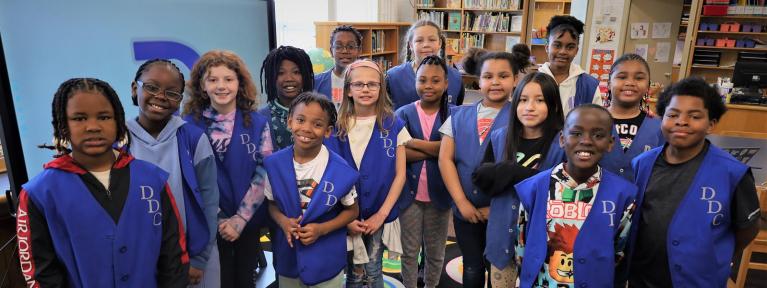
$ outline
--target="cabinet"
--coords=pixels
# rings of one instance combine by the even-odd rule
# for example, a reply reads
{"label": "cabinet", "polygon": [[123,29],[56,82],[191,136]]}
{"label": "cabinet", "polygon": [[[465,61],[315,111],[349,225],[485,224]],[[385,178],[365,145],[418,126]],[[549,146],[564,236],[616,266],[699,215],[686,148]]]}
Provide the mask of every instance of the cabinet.
{"label": "cabinet", "polygon": [[400,41],[401,37],[400,32],[401,29],[407,29],[412,23],[400,22],[336,22],[315,22],[316,36],[316,47],[330,51],[330,36],[335,28],[342,25],[351,25],[362,34],[362,45],[360,53],[360,57],[365,58],[369,58],[379,64],[384,71],[400,63],[402,54]]}

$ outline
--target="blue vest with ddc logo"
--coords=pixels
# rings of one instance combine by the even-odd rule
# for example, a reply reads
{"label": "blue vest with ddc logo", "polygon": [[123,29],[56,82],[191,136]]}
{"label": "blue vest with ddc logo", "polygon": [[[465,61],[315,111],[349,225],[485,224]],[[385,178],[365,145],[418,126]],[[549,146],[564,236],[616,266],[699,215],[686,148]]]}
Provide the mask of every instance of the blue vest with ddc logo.
{"label": "blue vest with ddc logo", "polygon": [[[417,193],[424,162],[426,163],[426,170],[428,191],[430,203],[442,210],[450,208],[452,200],[445,186],[438,166],[438,162],[436,158],[407,163],[407,179],[398,203],[400,209],[403,210],[410,206],[413,202]],[[397,110],[397,116],[404,120],[407,128],[413,138],[431,141],[441,141],[441,136],[439,130],[439,124],[443,121],[437,113],[430,135],[423,135],[423,130],[415,103],[410,103]]]}
{"label": "blue vest with ddc logo", "polygon": [[334,68],[330,68],[330,69],[324,72],[315,75],[314,80],[314,85],[313,90],[323,95],[332,101],[332,80],[331,76]]}
{"label": "blue vest with ddc logo", "polygon": [[[416,76],[412,66],[412,62],[405,62],[386,71],[387,81],[387,88],[393,103],[394,108],[396,109],[420,99],[416,91],[415,85],[416,81]],[[455,105],[461,105],[463,100],[463,85],[461,73],[456,68],[448,67],[448,76],[447,74],[448,86],[447,91],[449,103]]]}
{"label": "blue vest with ddc logo", "polygon": [[[485,141],[479,144],[479,132],[477,126],[477,114],[478,106],[481,102],[481,100],[470,106],[462,106],[454,107],[451,113],[451,122],[453,135],[453,139],[455,144],[454,161],[462,188],[468,200],[477,208],[486,207],[490,205],[491,199],[488,195],[477,191],[472,182],[472,174],[481,162],[490,139],[493,132],[508,125],[509,111],[511,104],[507,102],[498,113],[491,126],[485,133],[487,134]],[[462,216],[455,205],[453,205],[453,211],[456,217],[463,220]]]}
{"label": "blue vest with ddc logo", "polygon": [[[517,234],[517,221],[519,213],[519,199],[515,191],[509,190],[492,198],[490,205],[490,213],[487,224],[486,243],[484,254],[488,260],[496,267],[501,268],[505,268],[515,255],[515,246]],[[565,160],[564,150],[559,145],[559,134],[556,135],[550,145],[545,158],[540,163],[537,170],[550,169]],[[508,127],[504,127],[491,134],[491,140],[494,158],[497,163],[501,162],[504,153]]]}
{"label": "blue vest with ddc logo", "polygon": [[[240,203],[250,186],[253,177],[257,169],[262,169],[260,166],[264,156],[260,154],[260,149],[263,144],[262,133],[267,124],[266,118],[255,112],[250,112],[251,122],[249,127],[244,127],[242,111],[237,110],[231,140],[222,160],[216,156],[216,161],[219,192],[219,207],[224,217],[231,217],[237,213]],[[261,206],[246,227],[259,227],[266,223],[269,214],[265,204]],[[189,115],[185,120],[203,129],[208,129],[204,120],[197,121]]]}
{"label": "blue vest with ddc logo", "polygon": [[217,233],[214,231],[209,231],[209,229],[204,211],[204,204],[199,187],[194,167],[194,154],[197,148],[197,145],[204,132],[191,124],[189,125],[182,125],[177,131],[177,139],[179,158],[184,184],[184,202],[186,221],[186,235],[188,250],[189,254],[195,256],[204,250],[208,244],[210,233]]}
{"label": "blue vest with ddc logo", "polygon": [[[730,265],[734,251],[735,239],[730,208],[732,203],[733,194],[738,184],[749,168],[737,160],[728,153],[710,144],[708,150],[688,190],[669,224],[666,245],[671,279],[675,287],[725,287],[731,269]],[[637,207],[641,207],[654,164],[664,148],[659,147],[641,155],[633,161],[639,193]],[[630,247],[634,246],[638,224],[632,227]],[[634,223],[640,219],[641,209],[638,209],[633,218]]]}
{"label": "blue vest with ddc logo", "polygon": [[130,185],[119,222],[115,223],[112,218],[93,196],[79,176],[87,172],[72,164],[62,167],[52,167],[48,164],[44,171],[23,186],[34,203],[45,217],[57,257],[66,268],[69,285],[73,287],[157,287],[156,275],[162,240],[162,193],[170,193],[165,190],[168,173],[149,163],[126,156],[130,171]]}
{"label": "blue vest with ddc logo", "polygon": [[[346,160],[347,164],[360,172],[356,187],[360,208],[359,219],[366,219],[376,213],[382,206],[389,192],[396,173],[396,160],[397,136],[404,127],[404,121],[394,116],[383,119],[383,130],[377,123],[373,130],[372,135],[366,148],[358,168],[352,154],[348,138],[343,140],[336,136],[335,128],[330,138],[325,138],[325,144],[328,149],[336,153]],[[398,217],[399,209],[392,209],[384,222],[389,223]]]}
{"label": "blue vest with ddc logo", "polygon": [[634,181],[634,171],[631,165],[631,161],[637,156],[642,153],[663,145],[665,141],[661,132],[661,119],[646,115],[635,136],[628,150],[624,153],[618,134],[618,132],[614,126],[611,133],[614,140],[613,149],[604,155],[599,164],[601,167],[619,175],[630,181]]}
{"label": "blue vest with ddc logo", "polygon": [[[293,249],[288,244],[282,229],[276,229],[276,234],[273,241],[275,257],[275,269],[278,274],[292,278],[300,278],[304,285],[314,285],[331,279],[346,267],[346,226],[318,238],[312,245],[304,245],[299,241],[293,240]],[[300,221],[301,226],[311,223],[320,223],[332,220],[344,209],[340,200],[348,194],[357,181],[358,173],[352,168],[347,165],[345,160],[329,150],[329,159],[321,180],[316,187],[321,193],[314,193],[310,202]],[[272,190],[275,204],[284,215],[290,218],[298,218],[301,214],[300,197],[296,182],[296,177],[293,165],[293,146],[289,146],[266,158],[264,162]]]}
{"label": "blue vest with ddc logo", "polygon": [[[594,200],[593,205],[579,231],[573,249],[573,267],[575,287],[612,287],[615,269],[615,245],[614,240],[620,231],[620,224],[623,213],[628,206],[634,202],[637,192],[637,187],[621,177],[609,171],[602,169],[601,181]],[[525,249],[520,277],[520,287],[531,287],[541,270],[547,255],[547,211],[552,170],[548,169],[519,183],[515,187],[522,205],[529,215]]]}

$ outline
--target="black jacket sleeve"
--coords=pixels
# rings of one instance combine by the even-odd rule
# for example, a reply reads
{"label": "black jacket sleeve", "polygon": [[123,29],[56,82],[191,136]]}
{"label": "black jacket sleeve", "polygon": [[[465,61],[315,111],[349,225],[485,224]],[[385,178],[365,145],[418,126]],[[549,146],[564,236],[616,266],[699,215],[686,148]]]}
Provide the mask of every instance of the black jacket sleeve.
{"label": "black jacket sleeve", "polygon": [[472,175],[472,181],[477,188],[482,192],[492,197],[499,195],[507,191],[512,189],[515,184],[536,174],[537,170],[525,167],[510,161],[503,161],[499,163],[488,162],[481,164]]}
{"label": "black jacket sleeve", "polygon": [[162,222],[163,232],[160,256],[158,261],[157,274],[158,287],[186,287],[188,284],[189,256],[184,245],[185,241],[185,235],[175,201],[167,185],[166,186],[162,198]]}
{"label": "black jacket sleeve", "polygon": [[19,253],[21,268],[27,283],[27,287],[68,287],[67,273],[65,266],[57,257],[54,250],[53,243],[48,227],[47,222],[43,214],[31,200],[26,191],[22,190],[19,197],[19,206],[17,212],[17,232]]}

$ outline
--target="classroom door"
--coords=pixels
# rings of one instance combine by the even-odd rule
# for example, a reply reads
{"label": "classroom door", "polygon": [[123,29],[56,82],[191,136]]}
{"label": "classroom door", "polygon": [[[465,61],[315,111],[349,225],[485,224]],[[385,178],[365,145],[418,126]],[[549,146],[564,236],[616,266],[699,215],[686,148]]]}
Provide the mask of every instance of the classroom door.
{"label": "classroom door", "polygon": [[[624,45],[624,53],[636,53],[644,56],[650,67],[651,80],[667,86],[672,82],[672,71],[680,26],[683,8],[683,0],[635,0],[631,1]],[[676,57],[681,57],[681,52],[677,54]]]}

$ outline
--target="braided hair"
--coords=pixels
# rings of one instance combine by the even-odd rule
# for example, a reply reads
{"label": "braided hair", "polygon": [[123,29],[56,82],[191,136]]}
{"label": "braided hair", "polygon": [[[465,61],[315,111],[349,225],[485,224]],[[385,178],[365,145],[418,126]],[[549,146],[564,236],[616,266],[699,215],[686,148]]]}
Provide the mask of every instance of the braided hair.
{"label": "braided hair", "polygon": [[420,27],[426,26],[430,26],[435,28],[439,37],[440,41],[440,49],[439,56],[444,59],[445,57],[446,38],[440,26],[435,23],[431,21],[426,19],[422,19],[414,23],[408,30],[405,37],[406,40],[403,48],[406,52],[404,60],[407,61],[411,61],[413,56],[413,52],[410,46],[413,39],[415,30]]}
{"label": "braided hair", "polygon": [[358,46],[362,46],[362,36],[360,32],[352,26],[350,25],[342,25],[337,27],[331,32],[330,43],[330,47],[334,46],[335,37],[337,33],[344,32],[348,32],[353,34],[355,38],[355,41]]}
{"label": "braided hair", "polygon": [[238,91],[235,99],[236,103],[236,108],[247,113],[242,113],[244,127],[250,127],[251,121],[251,116],[249,112],[254,110],[257,106],[258,92],[253,81],[251,74],[242,59],[233,52],[224,50],[211,50],[202,55],[194,65],[190,74],[190,82],[187,84],[189,100],[185,103],[182,115],[192,115],[195,120],[200,121],[203,110],[211,106],[211,101],[204,88],[204,79],[211,68],[219,66],[224,66],[236,73],[238,81]]}
{"label": "braided hair", "polygon": [[[649,90],[650,72],[650,68],[648,63],[644,58],[637,54],[632,53],[628,53],[621,56],[615,60],[611,67],[608,79],[608,84],[612,80],[613,74],[618,72],[618,66],[625,62],[631,61],[635,61],[639,62],[643,64],[647,72],[648,84],[648,92]],[[639,106],[641,110],[647,113],[651,110],[647,101],[649,97],[647,93],[640,98]],[[612,100],[612,89],[608,89],[607,101],[606,106],[610,107]]]}
{"label": "braided hair", "polygon": [[54,157],[59,157],[70,153],[72,151],[68,147],[71,141],[67,118],[67,113],[66,109],[68,101],[75,93],[82,92],[96,93],[104,96],[111,104],[115,114],[115,120],[117,131],[117,137],[116,141],[122,146],[130,145],[130,138],[126,124],[124,110],[118,95],[108,83],[98,79],[92,78],[72,78],[62,83],[54,94],[54,98],[52,104],[52,123],[54,134],[53,145],[39,145],[39,147],[58,151]]}
{"label": "braided hair", "polygon": [[313,91],[314,73],[312,63],[307,53],[302,49],[291,46],[281,46],[269,52],[263,62],[260,73],[261,92],[267,94],[268,102],[277,99],[278,94],[276,84],[281,64],[284,60],[288,60],[294,62],[299,69],[302,77],[302,91]]}
{"label": "braided hair", "polygon": [[[434,55],[429,55],[422,60],[417,67],[416,71],[420,70],[421,66],[426,65],[432,65],[439,66],[444,72],[445,81],[447,80],[448,70],[445,60],[438,56]],[[448,96],[447,87],[441,96],[439,106],[439,115],[441,120],[440,123],[441,125],[445,120],[449,114],[448,103]]]}
{"label": "braided hair", "polygon": [[[164,64],[173,67],[177,72],[179,76],[180,85],[181,89],[181,94],[183,95],[185,83],[185,78],[179,67],[169,60],[165,59],[157,58],[145,61],[138,69],[136,73],[134,78],[134,82],[138,82],[145,71],[146,72],[152,66],[156,64]],[[137,95],[132,95],[132,99],[133,105],[138,106],[138,100]]]}

